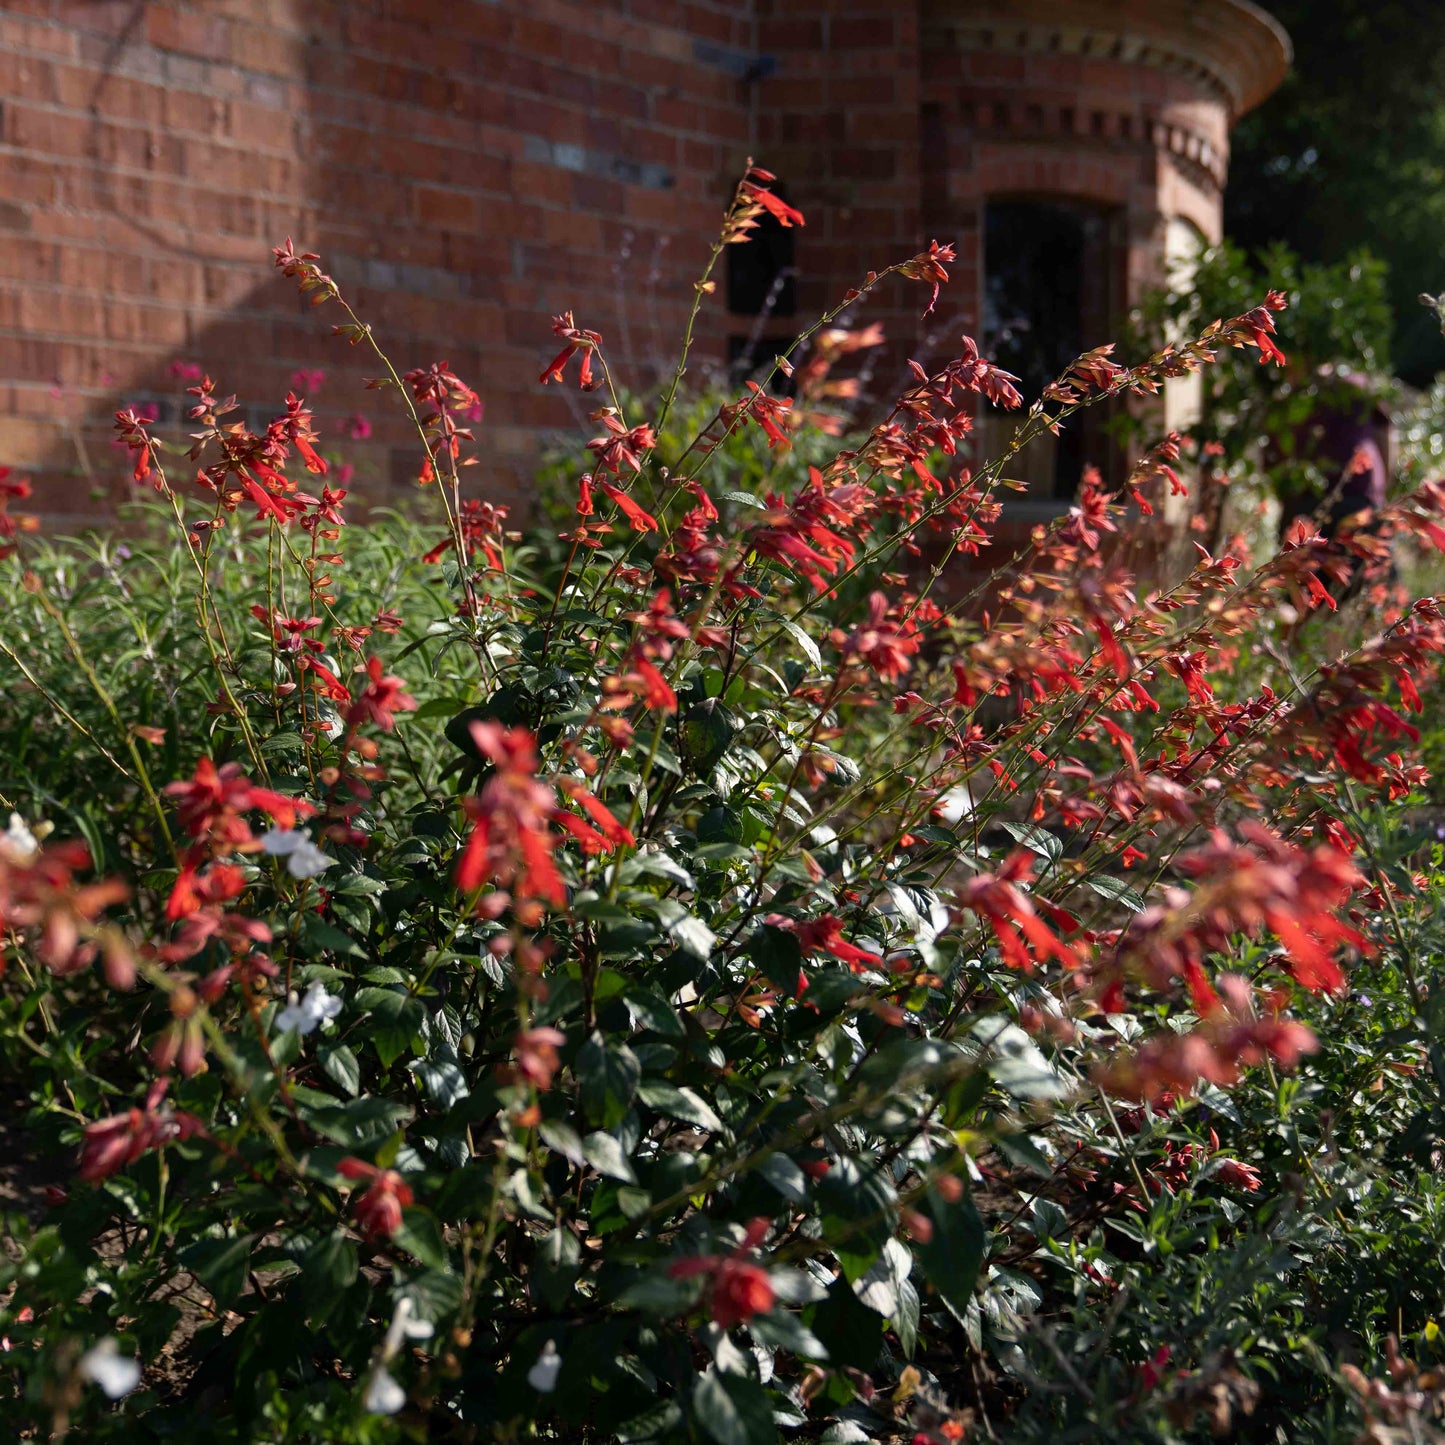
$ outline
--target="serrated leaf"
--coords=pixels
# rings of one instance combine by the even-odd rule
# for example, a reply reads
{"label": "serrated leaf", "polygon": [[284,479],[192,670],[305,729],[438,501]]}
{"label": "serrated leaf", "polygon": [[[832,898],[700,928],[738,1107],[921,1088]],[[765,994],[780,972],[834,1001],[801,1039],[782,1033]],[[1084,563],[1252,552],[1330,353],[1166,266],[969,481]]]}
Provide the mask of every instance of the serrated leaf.
{"label": "serrated leaf", "polygon": [[213,1297],[218,1307],[224,1310],[235,1301],[243,1287],[256,1235],[248,1234],[232,1239],[202,1239],[182,1250],[179,1256],[180,1262],[196,1276]]}
{"label": "serrated leaf", "polygon": [[349,1046],[339,1045],[323,1046],[318,1050],[318,1059],[324,1072],[341,1088],[353,1097],[359,1094],[361,1086],[361,1074],[359,1062]]}
{"label": "serrated leaf", "polygon": [[625,1044],[609,1043],[600,1032],[594,1032],[578,1052],[574,1066],[574,1072],[581,1086],[583,1107],[589,1119],[605,1129],[615,1127],[621,1120],[635,1095],[641,1071],[636,1055]]}
{"label": "serrated leaf", "polygon": [[434,1061],[416,1060],[409,1066],[423,1085],[429,1097],[445,1109],[449,1109],[469,1095],[469,1087],[458,1064],[448,1060]]}
{"label": "serrated leaf", "polygon": [[986,1237],[983,1223],[970,1196],[964,1195],[953,1201],[947,1199],[934,1188],[930,1188],[919,1207],[933,1225],[928,1243],[915,1242],[914,1251],[925,1276],[946,1302],[956,1317],[962,1319],[972,1299],[983,1257]]}
{"label": "serrated leaf", "polygon": [[735,490],[716,492],[716,500],[760,510],[768,510],[768,504],[762,499],[749,492]]}
{"label": "serrated leaf", "polygon": [[1063,852],[1063,845],[1055,835],[1034,824],[1000,820],[1000,826],[1025,847],[1052,862],[1057,862]]}
{"label": "serrated leaf", "polygon": [[723,1374],[711,1368],[702,1376],[693,1392],[689,1407],[695,1423],[718,1445],[773,1445],[779,1438],[766,1393],[756,1381],[743,1374]]}
{"label": "serrated leaf", "polygon": [[1105,898],[1119,903],[1132,912],[1141,912],[1147,904],[1142,895],[1122,881],[1107,875],[1092,875],[1085,878],[1084,882],[1095,892]]}
{"label": "serrated leaf", "polygon": [[689,1088],[675,1086],[668,1082],[659,1080],[644,1080],[638,1086],[637,1095],[647,1106],[657,1112],[713,1132],[722,1132],[724,1127],[716,1113],[702,1098]]}
{"label": "serrated leaf", "polygon": [[586,1161],[603,1175],[632,1184],[636,1184],[636,1175],[620,1141],[610,1134],[599,1131],[587,1135],[581,1144]]}
{"label": "serrated leaf", "polygon": [[817,644],[801,625],[790,618],[779,618],[780,625],[794,641],[807,658],[814,669],[821,670],[823,661],[821,652]]}
{"label": "serrated leaf", "polygon": [[404,1209],[402,1224],[392,1237],[392,1242],[405,1250],[430,1269],[444,1269],[449,1262],[440,1224],[428,1210],[411,1207]]}
{"label": "serrated leaf", "polygon": [[581,1168],[588,1162],[581,1136],[573,1126],[561,1120],[543,1120],[538,1127],[539,1135],[550,1148]]}

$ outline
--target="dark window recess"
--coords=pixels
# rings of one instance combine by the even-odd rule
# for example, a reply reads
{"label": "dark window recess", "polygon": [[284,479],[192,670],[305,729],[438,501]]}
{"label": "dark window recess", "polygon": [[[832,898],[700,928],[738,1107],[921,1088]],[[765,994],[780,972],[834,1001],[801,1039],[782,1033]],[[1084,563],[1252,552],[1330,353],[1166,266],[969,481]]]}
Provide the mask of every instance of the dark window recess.
{"label": "dark window recess", "polygon": [[[1025,402],[1031,402],[1087,348],[1108,339],[1120,289],[1117,217],[1104,210],[1066,201],[1006,200],[987,203],[985,224],[984,349],[990,359],[1021,378]],[[1096,408],[1083,412],[1067,425],[1053,446],[1052,491],[1058,497],[1073,496],[1084,463],[1096,465],[1108,476],[1113,468],[1113,449],[1104,433],[1105,416]]]}
{"label": "dark window recess", "polygon": [[[769,213],[764,212],[748,241],[727,247],[727,305],[730,312],[740,315],[772,315],[787,317],[796,315],[795,231],[790,227],[785,227]],[[771,188],[780,198],[787,199],[783,187],[775,185]]]}

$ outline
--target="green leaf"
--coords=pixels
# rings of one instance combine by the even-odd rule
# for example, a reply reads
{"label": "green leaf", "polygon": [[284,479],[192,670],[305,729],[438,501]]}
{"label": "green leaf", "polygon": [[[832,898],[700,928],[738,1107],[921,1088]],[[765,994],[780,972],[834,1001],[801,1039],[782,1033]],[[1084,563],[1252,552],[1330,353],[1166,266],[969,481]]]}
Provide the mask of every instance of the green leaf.
{"label": "green leaf", "polygon": [[677,752],[683,765],[695,776],[705,777],[725,755],[736,732],[736,724],[730,711],[716,699],[709,698],[687,709],[676,725]]}
{"label": "green leaf", "polygon": [[237,1298],[244,1284],[256,1235],[249,1234],[232,1239],[203,1239],[180,1251],[179,1259],[201,1282],[213,1297],[218,1308],[225,1311]]}
{"label": "green leaf", "polygon": [[594,1032],[579,1051],[573,1068],[581,1088],[583,1106],[590,1120],[606,1129],[614,1128],[623,1118],[636,1092],[641,1070],[637,1057],[626,1045],[608,1043],[600,1032]]}
{"label": "green leaf", "polygon": [[460,1275],[450,1270],[428,1269],[409,1280],[399,1291],[400,1296],[410,1298],[418,1318],[436,1323],[457,1310],[462,1303],[463,1287]]}
{"label": "green leaf", "polygon": [[642,1276],[622,1290],[615,1302],[618,1308],[638,1310],[645,1314],[662,1317],[676,1315],[690,1308],[699,1296],[702,1287],[697,1279],[675,1279],[665,1272],[652,1271]]}
{"label": "green leaf", "polygon": [[1017,1097],[1030,1098],[1058,1098],[1070,1093],[1071,1085],[1054,1068],[1025,1031],[1001,1015],[991,1014],[980,1017],[970,1029],[971,1034],[990,1049],[985,1065],[996,1086]]}
{"label": "green leaf", "polygon": [[646,1445],[676,1438],[676,1432],[683,1420],[682,1410],[675,1401],[665,1400],[626,1421],[616,1429],[615,1434],[621,1445]]}
{"label": "green leaf", "polygon": [[1000,826],[1028,849],[1052,862],[1056,862],[1062,857],[1063,845],[1056,836],[1044,829],[1033,824],[1000,820]]}
{"label": "green leaf", "polygon": [[572,1125],[560,1120],[543,1120],[538,1127],[539,1135],[550,1148],[580,1167],[588,1163],[581,1137]]}
{"label": "green leaf", "polygon": [[735,490],[716,492],[716,500],[760,510],[768,510],[768,504],[762,499],[751,493]]}
{"label": "green leaf", "polygon": [[836,1160],[815,1187],[822,1212],[822,1241],[834,1250],[850,1284],[864,1276],[892,1234],[896,1213],[896,1194],[890,1179],[881,1171],[846,1157]]}
{"label": "green leaf", "polygon": [[351,1049],[344,1045],[321,1046],[318,1052],[318,1059],[324,1072],[344,1091],[354,1097],[359,1094],[361,1086],[361,1074],[359,1062]]}
{"label": "green leaf", "polygon": [[657,990],[645,985],[639,985],[629,989],[624,998],[635,1028],[648,1030],[667,1038],[678,1039],[685,1037],[685,1029],[675,1009]]}
{"label": "green leaf", "polygon": [[690,1412],[696,1425],[720,1445],[773,1445],[779,1438],[767,1396],[761,1385],[745,1375],[720,1373],[715,1369],[709,1369],[698,1382],[690,1402]]}
{"label": "green leaf", "polygon": [[900,1298],[913,1264],[913,1258],[905,1246],[895,1238],[889,1238],[879,1256],[867,1272],[855,1283],[855,1290],[861,1302],[891,1321],[896,1321],[900,1313]]}
{"label": "green leaf", "polygon": [[797,936],[791,932],[769,925],[764,925],[753,933],[748,943],[748,956],[773,984],[784,990],[788,997],[796,996],[801,976],[802,954]]}
{"label": "green leaf", "polygon": [[587,1161],[603,1175],[630,1183],[636,1183],[636,1175],[620,1142],[612,1135],[599,1131],[587,1136],[581,1143]]}
{"label": "green leaf", "polygon": [[449,1109],[469,1094],[469,1088],[458,1064],[447,1060],[437,1061],[415,1060],[410,1066],[425,1088],[428,1095],[444,1109]]}
{"label": "green leaf", "polygon": [[297,932],[302,949],[308,957],[316,957],[328,952],[363,960],[369,958],[366,950],[346,933],[321,919],[313,912],[302,913]]}
{"label": "green leaf", "polygon": [[1105,898],[1119,903],[1132,912],[1141,912],[1146,905],[1145,899],[1135,890],[1119,880],[1107,875],[1090,875],[1083,880],[1093,891]]}
{"label": "green leaf", "polygon": [[551,1230],[537,1246],[531,1284],[540,1294],[547,1307],[556,1314],[562,1312],[572,1297],[576,1281],[580,1275],[580,1244],[570,1230],[558,1227]]}
{"label": "green leaf", "polygon": [[307,1249],[301,1260],[301,1298],[307,1309],[308,1324],[319,1324],[330,1314],[340,1296],[356,1279],[359,1271],[356,1244],[339,1229],[318,1240]]}
{"label": "green leaf", "polygon": [[408,1252],[431,1269],[444,1269],[449,1262],[440,1224],[429,1211],[421,1208],[411,1207],[403,1210],[403,1222],[392,1238],[393,1242]]}
{"label": "green leaf", "polygon": [[799,1316],[785,1310],[776,1309],[769,1314],[755,1316],[748,1323],[749,1331],[757,1342],[769,1348],[786,1350],[796,1355],[813,1360],[827,1360],[827,1351],[821,1340],[803,1323]]}
{"label": "green leaf", "polygon": [[779,618],[780,624],[802,651],[814,669],[822,670],[822,654],[813,638],[795,621],[790,618]]}
{"label": "green leaf", "polygon": [[303,1120],[332,1141],[347,1148],[362,1151],[376,1148],[395,1131],[399,1124],[411,1118],[411,1110],[404,1104],[369,1096],[343,1105],[301,1110]]}
{"label": "green leaf", "polygon": [[966,1194],[951,1203],[934,1188],[929,1188],[919,1210],[932,1222],[932,1233],[928,1243],[915,1243],[914,1250],[924,1275],[946,1302],[956,1317],[962,1319],[971,1301],[983,1258],[986,1238],[983,1223],[971,1198]]}
{"label": "green leaf", "polygon": [[692,1124],[712,1132],[722,1132],[724,1127],[717,1115],[707,1103],[691,1089],[678,1087],[662,1080],[646,1080],[639,1085],[637,1095],[648,1107],[661,1114]]}
{"label": "green leaf", "polygon": [[810,1309],[812,1331],[828,1351],[830,1361],[836,1367],[851,1367],[869,1372],[876,1363],[885,1328],[884,1317],[862,1304],[845,1278],[834,1280],[825,1298]]}
{"label": "green leaf", "polygon": [[765,1158],[758,1168],[758,1173],[788,1201],[799,1205],[807,1200],[807,1177],[796,1162],[783,1153],[773,1153]]}

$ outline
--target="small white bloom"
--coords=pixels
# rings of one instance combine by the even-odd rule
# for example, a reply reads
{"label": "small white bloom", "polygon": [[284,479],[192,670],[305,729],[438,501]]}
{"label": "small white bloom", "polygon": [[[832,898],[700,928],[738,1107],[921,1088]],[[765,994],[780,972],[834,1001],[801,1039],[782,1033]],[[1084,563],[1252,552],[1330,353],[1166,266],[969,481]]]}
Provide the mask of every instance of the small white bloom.
{"label": "small white bloom", "polygon": [[943,793],[935,806],[935,812],[942,821],[950,825],[956,825],[975,811],[976,802],[970,785],[967,781]]}
{"label": "small white bloom", "polygon": [[19,814],[12,812],[9,816],[9,826],[0,838],[10,851],[18,856],[21,861],[27,861],[39,851],[39,842]]}
{"label": "small white bloom", "polygon": [[414,1308],[411,1298],[403,1296],[398,1302],[395,1314],[387,1332],[382,1352],[382,1360],[387,1361],[394,1357],[405,1339],[428,1339],[434,1334],[434,1325],[424,1320],[413,1318]]}
{"label": "small white bloom", "polygon": [[554,1341],[549,1339],[545,1344],[541,1353],[529,1371],[526,1378],[529,1384],[540,1393],[546,1394],[554,1391],[558,1378],[562,1361],[560,1354],[556,1351]]}
{"label": "small white bloom", "polygon": [[299,830],[272,828],[261,835],[263,850],[270,855],[287,859],[287,871],[296,879],[306,879],[317,876],[338,861],[323,853],[304,832]]}
{"label": "small white bloom", "polygon": [[104,1337],[81,1357],[78,1366],[81,1375],[99,1386],[111,1400],[121,1399],[137,1387],[142,1373],[139,1361],[120,1355],[118,1343],[114,1337]]}
{"label": "small white bloom", "polygon": [[293,990],[286,1007],[276,1017],[276,1027],[279,1033],[294,1030],[304,1036],[327,1024],[341,1013],[342,1001],[337,997],[329,995],[321,984],[315,983],[310,986],[304,999],[299,1001]]}
{"label": "small white bloom", "polygon": [[369,1378],[363,1397],[363,1406],[368,1412],[383,1415],[396,1414],[406,1404],[406,1392],[383,1367],[377,1367]]}

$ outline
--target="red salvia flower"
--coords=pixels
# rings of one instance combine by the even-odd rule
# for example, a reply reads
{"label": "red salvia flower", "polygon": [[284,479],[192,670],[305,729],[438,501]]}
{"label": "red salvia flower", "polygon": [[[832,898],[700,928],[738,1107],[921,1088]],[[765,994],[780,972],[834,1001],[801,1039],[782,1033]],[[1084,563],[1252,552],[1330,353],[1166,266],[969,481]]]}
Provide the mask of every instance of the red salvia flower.
{"label": "red salvia flower", "polygon": [[298,664],[298,671],[309,672],[316,680],[315,689],[318,694],[332,700],[350,704],[352,699],[349,689],[324,665],[313,657],[302,657]]}
{"label": "red salvia flower", "polygon": [[745,384],[752,394],[751,400],[743,403],[752,419],[757,422],[767,436],[769,447],[789,445],[789,439],[780,424],[788,418],[792,405],[792,399],[769,396],[755,381],[748,380]]}
{"label": "red salvia flower", "polygon": [[870,595],[867,621],[843,640],[844,651],[868,664],[882,680],[891,681],[905,674],[911,666],[911,658],[920,648],[921,640],[910,618],[898,623],[891,619],[888,599],[882,592],[875,592]]}
{"label": "red salvia flower", "polygon": [[900,273],[907,278],[931,284],[932,289],[929,303],[922,315],[927,318],[935,309],[941,286],[949,280],[943,263],[953,263],[956,259],[955,248],[950,244],[942,246],[935,240],[930,242],[929,250],[902,264],[899,268]]}
{"label": "red salvia flower", "polygon": [[337,1172],[349,1179],[371,1181],[355,1202],[354,1209],[358,1227],[366,1238],[374,1242],[392,1239],[403,1223],[402,1210],[413,1203],[413,1192],[397,1171],[380,1169],[354,1157],[347,1157],[337,1165]]}
{"label": "red salvia flower", "polygon": [[552,319],[554,333],[565,340],[566,344],[541,373],[539,380],[543,386],[553,380],[560,382],[564,379],[564,368],[574,354],[580,354],[579,386],[585,391],[592,390],[595,385],[591,368],[592,352],[602,345],[602,337],[596,332],[576,327],[572,312],[568,311]]}
{"label": "red salvia flower", "polygon": [[504,907],[510,896],[530,903],[548,903],[559,906],[565,901],[565,888],[551,856],[557,838],[548,825],[556,805],[554,791],[537,777],[536,738],[525,728],[508,728],[490,720],[471,723],[471,735],[479,751],[496,766],[477,796],[464,800],[473,827],[457,864],[456,884],[465,893],[474,893],[490,880],[503,892],[497,903]]}
{"label": "red salvia flower", "polygon": [[747,201],[769,213],[784,227],[804,226],[806,222],[801,212],[789,205],[768,188],[777,180],[774,174],[750,163],[744,179],[739,185],[739,194]]}
{"label": "red salvia flower", "polygon": [[617,476],[625,466],[635,473],[642,470],[642,454],[656,447],[656,437],[650,424],[627,428],[611,408],[593,414],[607,429],[607,434],[590,440],[586,447],[597,454],[597,465],[604,471]]}
{"label": "red salvia flower", "polygon": [[312,805],[251,784],[234,762],[218,768],[208,756],[199,759],[191,780],[171,783],[164,790],[177,800],[177,816],[182,828],[194,838],[207,841],[218,850],[244,847],[252,841],[251,830],[240,814],[252,810],[265,811],[282,829],[294,828],[298,816],[308,816],[316,811]]}
{"label": "red salvia flower", "polygon": [[350,729],[369,722],[388,734],[395,728],[395,713],[416,710],[416,699],[405,691],[406,683],[401,677],[385,674],[381,658],[372,655],[367,662],[367,683],[346,710],[345,720]]}
{"label": "red salvia flower", "polygon": [[168,1085],[168,1079],[160,1078],[152,1082],[142,1107],[87,1125],[84,1130],[78,1176],[84,1182],[94,1182],[108,1178],[142,1156],[175,1139],[185,1139],[205,1131],[201,1122],[189,1113],[160,1108],[160,1104]]}
{"label": "red salvia flower", "polygon": [[1262,1183],[1261,1175],[1255,1167],[1233,1159],[1227,1159],[1219,1162],[1214,1177],[1224,1184],[1251,1192],[1258,1192]]}
{"label": "red salvia flower", "polygon": [[616,504],[623,513],[634,531],[651,532],[659,530],[657,520],[616,485],[602,478],[594,478],[595,484],[603,492]]}
{"label": "red salvia flower", "polygon": [[843,938],[843,922],[834,915],[826,914],[799,924],[776,915],[770,915],[765,921],[771,925],[784,927],[796,933],[803,956],[824,953],[844,963],[855,973],[883,968],[883,960],[879,955],[850,943]]}
{"label": "red salvia flower", "polygon": [[975,912],[987,921],[996,938],[1005,963],[1024,972],[1032,970],[1033,962],[1024,943],[1025,936],[1034,947],[1040,960],[1055,959],[1065,966],[1074,966],[1080,961],[1073,948],[1057,937],[1039,917],[1032,900],[1019,886],[1032,877],[1033,855],[1020,848],[1012,853],[996,873],[979,873],[961,888],[957,896],[958,906]]}
{"label": "red salvia flower", "polygon": [[554,1077],[560,1066],[557,1050],[565,1044],[565,1036],[555,1028],[537,1027],[517,1034],[513,1042],[518,1071],[541,1092],[550,1089]]}
{"label": "red salvia flower", "polygon": [[681,1279],[708,1276],[711,1288],[711,1314],[714,1322],[724,1329],[745,1323],[756,1315],[770,1313],[776,1302],[776,1292],[766,1271],[742,1257],[760,1242],[769,1229],[768,1220],[759,1218],[750,1224],[742,1242],[731,1254],[690,1257],[675,1261],[668,1270],[672,1278]]}

